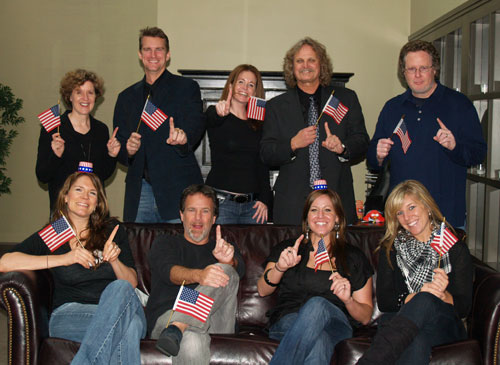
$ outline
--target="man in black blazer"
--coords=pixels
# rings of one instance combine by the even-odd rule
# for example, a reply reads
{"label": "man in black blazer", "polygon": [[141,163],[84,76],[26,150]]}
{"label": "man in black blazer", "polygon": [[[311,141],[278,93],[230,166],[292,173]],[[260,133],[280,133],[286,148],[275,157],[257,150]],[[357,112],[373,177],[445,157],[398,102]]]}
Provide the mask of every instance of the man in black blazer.
{"label": "man in black blazer", "polygon": [[[118,156],[119,162],[128,167],[123,220],[127,221],[144,222],[178,222],[179,198],[184,188],[195,183],[203,183],[200,169],[194,155],[193,149],[204,133],[205,123],[199,86],[195,81],[172,74],[166,69],[170,56],[168,36],[159,28],[153,27],[141,30],[139,40],[139,56],[145,72],[144,78],[119,94],[114,111],[114,127],[119,127],[117,137],[122,146]],[[168,116],[167,120],[155,131],[143,122],[139,123],[147,97],[152,103]]]}
{"label": "man in black blazer", "polygon": [[[326,179],[328,187],[336,191],[341,197],[348,224],[353,223],[356,218],[352,173],[350,167],[352,162],[362,160],[366,153],[369,141],[360,104],[354,91],[344,88],[330,86],[332,71],[332,65],[324,45],[308,37],[295,44],[287,53],[284,59],[284,75],[289,91],[274,98],[267,103],[261,146],[261,158],[268,166],[279,166],[280,172],[274,187],[275,195],[273,216],[276,224],[300,225],[305,198],[311,190],[313,179]],[[319,169],[312,173],[318,176],[310,176],[310,147],[317,139],[319,143]],[[320,118],[317,124],[308,125],[312,101]],[[329,99],[331,101],[328,113],[320,113]]]}

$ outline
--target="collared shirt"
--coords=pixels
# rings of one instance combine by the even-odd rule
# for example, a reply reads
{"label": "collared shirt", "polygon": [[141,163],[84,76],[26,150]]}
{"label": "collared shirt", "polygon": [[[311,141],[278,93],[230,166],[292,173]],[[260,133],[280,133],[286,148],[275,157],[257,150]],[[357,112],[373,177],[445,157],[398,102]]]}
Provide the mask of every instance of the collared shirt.
{"label": "collared shirt", "polygon": [[[442,85],[438,82],[436,90],[422,105],[418,106],[410,89],[386,103],[380,114],[375,133],[370,143],[367,158],[369,166],[375,169],[380,169],[376,156],[376,149],[379,138],[391,138],[394,143],[385,161],[390,161],[390,184],[389,191],[400,182],[413,178],[425,185],[435,200],[444,216],[455,227],[464,226],[466,205],[465,200],[465,191],[467,167],[481,163],[486,155],[487,147],[482,134],[482,130],[476,110],[470,100],[464,95]],[[436,118],[439,118],[455,137],[456,147],[451,152],[433,139],[440,128]],[[405,154],[402,149],[400,140],[393,132],[399,121],[403,116],[412,143]]]}

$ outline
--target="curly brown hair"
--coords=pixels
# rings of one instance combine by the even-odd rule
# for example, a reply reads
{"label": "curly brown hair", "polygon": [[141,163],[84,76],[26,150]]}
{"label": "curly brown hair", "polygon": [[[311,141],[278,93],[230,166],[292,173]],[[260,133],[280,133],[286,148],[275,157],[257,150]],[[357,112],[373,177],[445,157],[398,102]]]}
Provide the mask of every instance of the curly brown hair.
{"label": "curly brown hair", "polygon": [[311,46],[317,55],[320,66],[320,73],[319,80],[321,85],[325,86],[329,85],[331,80],[333,69],[332,63],[324,45],[317,41],[309,37],[305,37],[305,38],[297,42],[285,55],[283,63],[283,69],[285,81],[288,86],[292,88],[298,84],[293,71],[294,67],[294,58],[298,51],[305,45]]}
{"label": "curly brown hair", "polygon": [[68,220],[70,224],[75,228],[68,215],[68,210],[65,198],[74,184],[83,176],[89,177],[97,191],[97,205],[94,211],[89,217],[88,232],[87,237],[80,241],[85,242],[85,248],[91,252],[96,249],[102,250],[107,239],[108,231],[107,233],[106,227],[110,220],[109,213],[109,207],[103,186],[98,176],[92,173],[89,173],[77,171],[67,177],[58,195],[52,219],[52,221],[55,221],[64,215]]}
{"label": "curly brown hair", "polygon": [[405,78],[404,74],[405,70],[405,59],[408,53],[413,52],[423,51],[427,53],[431,56],[432,62],[432,66],[435,71],[435,80],[439,80],[440,68],[440,56],[437,50],[433,44],[429,42],[422,40],[412,40],[405,44],[402,48],[399,55],[399,59],[398,76],[405,86],[407,84]]}
{"label": "curly brown hair", "polygon": [[60,86],[60,94],[62,98],[64,103],[68,108],[72,108],[72,104],[70,100],[71,95],[74,90],[88,81],[92,82],[94,86],[95,91],[96,99],[104,94],[104,83],[103,79],[98,76],[94,72],[82,69],[77,69],[73,71],[67,72],[61,81]]}
{"label": "curly brown hair", "polygon": [[142,50],[142,38],[147,36],[148,37],[155,37],[164,39],[165,43],[166,53],[170,52],[169,51],[169,41],[168,37],[161,28],[155,27],[147,27],[145,28],[140,30],[139,39],[139,51]]}

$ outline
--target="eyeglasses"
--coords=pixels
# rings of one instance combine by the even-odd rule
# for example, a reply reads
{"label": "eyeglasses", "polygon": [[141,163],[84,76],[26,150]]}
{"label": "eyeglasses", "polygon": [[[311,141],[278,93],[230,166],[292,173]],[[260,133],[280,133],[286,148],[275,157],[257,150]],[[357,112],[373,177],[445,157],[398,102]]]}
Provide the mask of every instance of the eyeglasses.
{"label": "eyeglasses", "polygon": [[413,75],[414,74],[416,74],[417,70],[420,74],[424,74],[430,72],[433,67],[434,66],[422,66],[418,68],[415,67],[405,68],[405,72],[406,72]]}

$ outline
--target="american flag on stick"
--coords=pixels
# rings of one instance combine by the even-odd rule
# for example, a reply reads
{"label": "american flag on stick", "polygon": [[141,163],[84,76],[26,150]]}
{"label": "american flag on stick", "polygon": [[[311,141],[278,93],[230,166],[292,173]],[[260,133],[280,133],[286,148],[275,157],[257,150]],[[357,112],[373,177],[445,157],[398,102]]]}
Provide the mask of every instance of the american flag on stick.
{"label": "american flag on stick", "polygon": [[48,132],[49,132],[60,125],[61,124],[60,117],[59,105],[57,104],[43,112],[38,115],[38,117],[41,123],[46,130]]}
{"label": "american flag on stick", "polygon": [[57,249],[65,243],[72,238],[76,236],[71,226],[68,222],[64,216],[50,224],[38,233],[51,252],[55,251]]}
{"label": "american flag on stick", "polygon": [[330,259],[327,251],[325,245],[323,238],[322,237],[318,243],[318,247],[317,251],[315,255],[315,273],[319,267],[324,263],[330,261]]}
{"label": "american flag on stick", "polygon": [[435,235],[430,245],[440,256],[442,256],[449,251],[454,244],[459,241],[458,239],[445,224],[443,221],[441,224],[439,235]]}
{"label": "american flag on stick", "polygon": [[162,124],[166,120],[168,116],[151,102],[148,97],[145,104],[143,111],[141,115],[141,120],[148,125],[155,132]]}
{"label": "american flag on stick", "polygon": [[324,113],[332,117],[337,124],[340,124],[342,120],[347,113],[349,109],[345,106],[335,97],[334,97],[332,93],[327,101],[323,109],[323,113]]}
{"label": "american flag on stick", "polygon": [[248,102],[247,114],[247,118],[256,120],[263,121],[265,116],[265,112],[266,100],[261,98],[254,97],[252,96]]}
{"label": "american flag on stick", "polygon": [[175,311],[189,315],[201,321],[202,322],[206,322],[213,304],[215,300],[195,290],[186,287],[182,285],[177,296],[173,309]]}
{"label": "american flag on stick", "polygon": [[393,132],[393,134],[399,135],[398,136],[401,141],[402,147],[404,153],[405,155],[408,149],[411,144],[411,140],[406,125],[404,121],[404,115],[403,115],[400,120]]}

